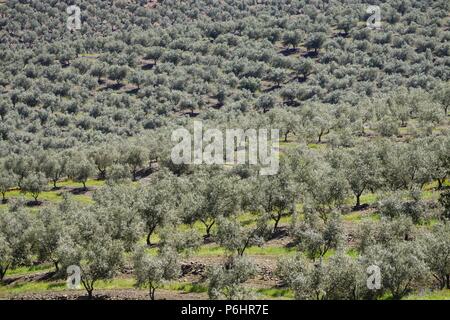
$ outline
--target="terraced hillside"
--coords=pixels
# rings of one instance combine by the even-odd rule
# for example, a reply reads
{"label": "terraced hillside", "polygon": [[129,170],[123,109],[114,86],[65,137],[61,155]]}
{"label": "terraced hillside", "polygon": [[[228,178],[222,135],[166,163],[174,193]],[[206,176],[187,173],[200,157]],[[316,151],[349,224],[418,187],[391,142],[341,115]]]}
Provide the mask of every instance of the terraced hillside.
{"label": "terraced hillside", "polygon": [[[369,2],[380,11],[380,27],[373,27],[374,12],[365,1],[291,0],[272,1],[236,0],[155,1],[11,0],[0,1],[0,299],[319,299],[450,299],[450,136],[450,38],[448,1],[398,0]],[[279,131],[279,136],[268,138],[270,157],[279,165],[274,175],[260,175],[267,163],[238,164],[217,154],[225,148],[221,143],[210,155],[216,164],[175,162],[173,151],[179,143],[173,136],[181,127],[193,135],[197,124],[203,125],[203,158],[208,151],[207,133],[223,134],[230,129]],[[78,267],[81,282],[77,290],[68,285],[67,267]],[[232,145],[231,151],[247,150],[251,159],[251,136],[240,145]],[[375,269],[382,276],[378,287],[366,284]],[[81,28],[72,24],[79,8]]]}

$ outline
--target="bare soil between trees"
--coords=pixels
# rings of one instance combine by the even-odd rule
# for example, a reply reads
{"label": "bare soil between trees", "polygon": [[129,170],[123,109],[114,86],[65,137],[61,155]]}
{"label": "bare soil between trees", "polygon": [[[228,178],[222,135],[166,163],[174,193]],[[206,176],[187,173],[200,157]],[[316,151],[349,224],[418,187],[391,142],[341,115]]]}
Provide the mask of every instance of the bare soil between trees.
{"label": "bare soil between trees", "polygon": [[[84,291],[68,291],[62,291],[35,293],[28,293],[15,295],[11,295],[8,299],[13,300],[87,300],[89,299],[87,295]],[[95,290],[92,300],[150,300],[147,290],[129,289],[113,289],[109,290]],[[207,295],[204,293],[184,293],[184,292],[161,289],[156,292],[156,300],[203,300],[207,299]]]}

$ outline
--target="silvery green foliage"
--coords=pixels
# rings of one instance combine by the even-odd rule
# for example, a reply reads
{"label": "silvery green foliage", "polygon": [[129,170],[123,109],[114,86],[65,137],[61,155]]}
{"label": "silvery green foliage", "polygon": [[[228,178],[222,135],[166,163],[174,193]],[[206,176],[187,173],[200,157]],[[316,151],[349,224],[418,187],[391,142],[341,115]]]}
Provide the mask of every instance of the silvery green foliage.
{"label": "silvery green foliage", "polygon": [[445,288],[450,289],[450,224],[446,223],[447,224],[439,224],[434,227],[431,233],[427,233],[423,234],[420,240],[424,251],[426,264],[439,285],[441,289]]}
{"label": "silvery green foliage", "polygon": [[443,208],[442,216],[443,220],[448,221],[450,220],[450,191],[444,191],[441,195],[439,201]]}
{"label": "silvery green foliage", "polygon": [[450,86],[447,81],[447,83],[442,84],[435,89],[434,95],[434,99],[438,101],[440,104],[444,112],[444,115],[447,116],[448,114],[449,109],[450,105]]}
{"label": "silvery green foliage", "polygon": [[93,198],[95,203],[92,209],[98,222],[113,239],[122,241],[126,251],[131,251],[133,247],[140,238],[143,231],[143,224],[138,211],[139,196],[138,189],[130,185],[106,185],[94,193]]}
{"label": "silvery green foliage", "polygon": [[137,280],[137,284],[142,287],[149,287],[149,294],[151,299],[155,301],[155,290],[165,282],[177,279],[181,273],[181,266],[179,262],[178,253],[169,248],[162,250],[155,256],[146,252],[146,248],[142,247],[137,248],[133,257],[134,274]]}
{"label": "silvery green foliage", "polygon": [[41,173],[32,173],[23,179],[23,180],[21,184],[21,191],[25,193],[30,193],[36,202],[39,196],[43,191],[47,190],[47,180],[43,174]]}
{"label": "silvery green foliage", "polygon": [[433,179],[437,180],[438,184],[438,189],[442,189],[444,185],[445,180],[450,174],[450,137],[433,137],[433,139],[430,143],[427,149],[428,154],[429,158],[428,167],[430,174]]}
{"label": "silvery green foliage", "polygon": [[19,188],[20,186],[21,188],[23,179],[28,176],[28,175],[31,171],[33,168],[33,160],[34,159],[29,156],[24,156],[12,155],[6,159],[4,164],[4,168],[8,171],[10,171],[14,173],[17,177],[17,181]]}
{"label": "silvery green foliage", "polygon": [[310,176],[311,180],[306,183],[306,192],[305,201],[310,208],[319,214],[319,217],[325,222],[327,221],[334,210],[338,209],[343,205],[349,194],[349,186],[344,173],[342,170],[333,170],[327,163],[323,163],[323,165],[320,165],[316,174]]}
{"label": "silvery green foliage", "polygon": [[365,146],[360,145],[355,149],[350,151],[344,155],[343,162],[343,166],[346,178],[353,193],[356,198],[356,202],[355,207],[359,207],[361,205],[360,198],[363,193],[368,190],[376,190],[382,183],[381,179],[382,179],[380,167],[380,163],[375,150],[369,146],[363,145]]}
{"label": "silvery green foliage", "polygon": [[242,257],[247,248],[254,246],[262,246],[271,233],[271,229],[268,224],[269,216],[264,214],[263,216],[259,217],[255,226],[248,227],[244,226],[236,219],[224,218],[222,217],[218,219],[217,226],[217,230],[214,237],[218,243],[229,251]]}
{"label": "silvery green foliage", "polygon": [[2,195],[2,202],[4,203],[7,201],[6,196],[6,192],[10,189],[16,186],[16,180],[17,180],[14,174],[14,173],[11,172],[4,169],[0,166],[0,192]]}
{"label": "silvery green foliage", "polygon": [[108,168],[112,166],[118,159],[119,157],[115,148],[111,146],[101,146],[90,152],[89,156],[94,163],[98,171],[100,178],[105,179],[108,174]]}
{"label": "silvery green foliage", "polygon": [[203,242],[202,236],[193,228],[183,231],[177,230],[177,227],[172,226],[162,229],[159,233],[159,246],[162,252],[168,249],[176,251],[178,253],[184,253],[189,254],[194,251],[198,249]]}
{"label": "silvery green foliage", "polygon": [[288,46],[286,47],[291,46],[295,49],[302,40],[304,36],[300,31],[294,30],[292,31],[287,31],[283,34],[282,39],[283,45]]}
{"label": "silvery green foliage", "polygon": [[211,300],[225,299],[228,300],[239,300],[250,299],[252,295],[251,291],[244,286],[245,282],[249,280],[255,276],[257,272],[257,269],[253,262],[249,259],[245,257],[233,257],[223,265],[216,265],[211,267],[208,271],[208,278],[209,282],[208,287],[208,295]]}
{"label": "silvery green foliage", "polygon": [[176,187],[177,183],[176,178],[169,171],[161,171],[152,176],[150,183],[142,188],[136,198],[136,208],[142,219],[147,235],[147,244],[151,245],[151,236],[158,227],[163,227],[169,225],[177,220],[178,216],[179,203],[176,197],[177,189]]}
{"label": "silvery green foliage", "polygon": [[275,273],[278,278],[282,281],[282,284],[291,287],[294,285],[294,282],[303,282],[302,277],[309,272],[310,266],[310,261],[301,254],[295,254],[297,255],[283,257],[279,259]]}
{"label": "silvery green foliage", "polygon": [[131,180],[132,179],[131,168],[127,165],[118,164],[114,164],[109,167],[107,172],[106,175],[107,182],[112,183],[110,184],[126,182]]}
{"label": "silvery green foliage", "polygon": [[58,272],[61,259],[63,258],[59,254],[59,248],[66,234],[69,233],[69,225],[70,221],[66,220],[64,214],[55,208],[45,208],[39,211],[36,215],[36,219],[33,228],[32,236],[34,245],[40,261],[50,261],[54,264],[56,273]]}
{"label": "silvery green foliage", "polygon": [[124,147],[119,151],[122,156],[121,162],[128,165],[131,169],[131,173],[133,177],[133,181],[137,179],[138,170],[141,168],[148,159],[148,155],[145,149],[141,147],[132,145]]}
{"label": "silvery green foliage", "polygon": [[12,264],[13,258],[14,260],[13,254],[13,250],[3,234],[0,234],[0,281],[2,281],[8,269]]}
{"label": "silvery green foliage", "polygon": [[342,251],[339,251],[327,260],[322,260],[314,262],[309,261],[300,254],[292,257],[282,258],[278,263],[276,273],[283,283],[293,290],[296,299],[305,300],[356,300],[370,297],[366,285],[366,276],[363,268],[359,261],[352,258]]}
{"label": "silvery green foliage", "polygon": [[53,187],[57,189],[57,182],[66,174],[67,170],[68,156],[56,152],[54,153],[50,153],[45,159],[42,163],[42,171],[45,175],[47,179],[51,180],[53,183]]}
{"label": "silvery green foliage", "polygon": [[423,146],[429,143],[425,140],[415,140],[407,144],[395,144],[391,142],[384,142],[380,144],[378,153],[381,160],[383,175],[387,185],[392,190],[397,190],[402,189],[413,190],[423,186],[423,185],[431,180],[430,171],[429,169],[430,161],[428,154]]}
{"label": "silvery green foliage", "polygon": [[222,216],[229,217],[233,216],[239,212],[241,205],[240,186],[239,179],[224,172],[220,169],[212,168],[211,172],[207,170],[197,172],[190,178],[188,183],[191,191],[184,199],[184,207],[185,221],[192,223],[197,220],[201,222],[206,227],[206,235],[208,238],[211,234],[211,229],[216,223],[217,218]]}
{"label": "silvery green foliage", "polygon": [[276,108],[271,110],[266,114],[269,118],[269,123],[272,128],[280,130],[280,134],[284,137],[284,142],[287,142],[290,134],[296,135],[296,132],[299,133],[297,129],[300,120],[297,114],[291,111],[284,108]]}
{"label": "silvery green foliage", "polygon": [[0,213],[0,240],[2,244],[2,249],[0,249],[0,280],[2,280],[9,269],[29,262],[32,252],[32,237],[33,217],[24,209],[20,207],[16,209],[12,209]]}
{"label": "silvery green foliage", "polygon": [[68,164],[68,174],[74,181],[79,182],[83,184],[83,188],[86,189],[86,183],[88,179],[94,174],[95,168],[92,162],[85,156],[81,154],[82,155],[74,155],[70,160]]}
{"label": "silvery green foliage", "polygon": [[264,112],[265,113],[274,108],[276,102],[274,96],[266,94],[267,95],[261,95],[256,102],[256,108]]}
{"label": "silvery green foliage", "polygon": [[411,218],[414,223],[419,223],[425,215],[426,207],[424,202],[420,200],[420,191],[412,193],[412,200],[403,201],[401,193],[397,193],[387,197],[379,201],[378,205],[379,211],[381,215],[390,218],[397,218],[403,216]]}
{"label": "silvery green foliage", "polygon": [[89,298],[92,298],[93,291],[95,287],[96,282],[103,280],[107,281],[113,279],[118,273],[124,262],[123,255],[124,249],[121,241],[112,239],[108,234],[102,232],[93,234],[89,238],[79,237],[78,238],[66,236],[63,237],[61,245],[58,249],[58,253],[62,256],[62,265],[65,267],[71,265],[76,265],[80,267],[81,271],[81,282],[88,294]]}
{"label": "silvery green foliage", "polygon": [[374,298],[373,294],[367,287],[367,279],[368,275],[364,266],[359,260],[349,256],[345,251],[339,251],[325,263],[325,275],[326,283],[324,287],[325,295],[324,299],[331,300],[353,300]]}
{"label": "silvery green foliage", "polygon": [[364,252],[373,245],[378,244],[389,247],[388,246],[399,241],[409,240],[413,237],[414,231],[414,225],[410,217],[401,216],[395,219],[383,218],[379,221],[363,221],[360,225],[356,232],[357,247],[359,251]]}
{"label": "silvery green foliage", "polygon": [[332,217],[325,222],[311,217],[305,221],[301,222],[294,221],[290,229],[290,233],[298,247],[300,251],[304,251],[310,259],[314,260],[322,257],[330,250],[339,248],[344,242],[344,235],[345,235],[341,218],[339,213],[335,213]]}
{"label": "silvery green foliage", "polygon": [[248,191],[250,199],[247,210],[248,209],[253,212],[270,217],[274,222],[273,233],[276,232],[280,221],[283,216],[289,216],[294,214],[296,209],[296,205],[300,198],[300,191],[294,179],[290,163],[282,158],[280,162],[280,169],[278,174],[270,176],[258,176],[249,181],[253,184],[251,190]]}
{"label": "silvery green foliage", "polygon": [[100,280],[109,280],[116,276],[123,265],[125,248],[124,243],[126,239],[119,239],[113,224],[107,226],[98,215],[101,214],[93,208],[89,206],[82,208],[77,207],[73,208],[69,200],[66,200],[61,209],[68,222],[66,232],[60,237],[56,254],[60,259],[61,268],[65,270],[68,266],[75,265],[80,267],[81,271],[81,282],[91,299],[96,282]]}
{"label": "silvery green foliage", "polygon": [[367,249],[362,259],[364,265],[376,265],[381,269],[382,283],[383,290],[387,291],[392,295],[393,299],[400,299],[411,292],[414,284],[421,280],[426,276],[428,269],[424,259],[425,257],[422,248],[414,241],[402,241],[393,243],[386,247],[379,245],[373,246]]}

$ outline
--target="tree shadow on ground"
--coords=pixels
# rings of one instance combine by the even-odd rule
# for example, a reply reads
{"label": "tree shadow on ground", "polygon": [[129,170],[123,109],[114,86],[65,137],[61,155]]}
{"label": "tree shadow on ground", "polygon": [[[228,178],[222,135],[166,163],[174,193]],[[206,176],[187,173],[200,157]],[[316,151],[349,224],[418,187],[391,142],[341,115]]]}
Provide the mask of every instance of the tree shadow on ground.
{"label": "tree shadow on ground", "polygon": [[88,187],[84,188],[85,187],[81,187],[79,188],[75,188],[71,190],[70,191],[71,194],[76,195],[81,195],[85,194],[91,190]]}
{"label": "tree shadow on ground", "polygon": [[300,51],[299,48],[288,48],[284,49],[278,52],[284,56],[289,56],[299,52]]}

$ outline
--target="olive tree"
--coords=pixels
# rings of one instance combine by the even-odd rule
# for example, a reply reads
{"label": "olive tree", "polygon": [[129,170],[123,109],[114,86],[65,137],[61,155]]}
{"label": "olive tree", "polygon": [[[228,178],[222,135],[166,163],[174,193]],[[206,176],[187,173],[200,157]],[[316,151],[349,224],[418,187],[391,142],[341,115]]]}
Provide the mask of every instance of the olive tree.
{"label": "olive tree", "polygon": [[447,84],[443,85],[440,86],[435,89],[434,96],[435,100],[437,100],[441,105],[445,115],[446,116],[448,115],[448,111],[450,106],[450,86],[447,81]]}
{"label": "olive tree", "polygon": [[298,119],[295,113],[284,108],[276,108],[269,111],[268,116],[269,117],[271,126],[279,130],[281,135],[284,136],[284,142],[288,142],[288,138],[289,134],[296,134],[296,130],[298,126]]}
{"label": "olive tree", "polygon": [[262,113],[265,113],[274,108],[276,104],[276,99],[273,95],[267,94],[262,94],[257,100],[255,106],[257,110],[260,110],[264,112]]}
{"label": "olive tree", "polygon": [[17,183],[20,189],[22,186],[22,182],[28,174],[32,171],[33,167],[33,159],[28,156],[24,156],[14,155],[7,158],[4,164],[4,168],[8,171],[13,172],[17,177]]}
{"label": "olive tree", "polygon": [[444,189],[444,183],[450,174],[450,138],[446,137],[433,137],[433,141],[426,147],[428,154],[427,165],[427,169],[430,173],[432,179],[438,181],[438,189]]}
{"label": "olive tree", "polygon": [[109,67],[107,71],[108,77],[111,80],[116,81],[117,84],[120,84],[120,80],[121,81],[127,77],[128,72],[128,68],[125,66],[123,66],[113,65]]}
{"label": "olive tree", "polygon": [[369,190],[375,190],[381,183],[381,179],[380,162],[379,162],[374,149],[366,146],[361,146],[354,151],[349,153],[345,159],[344,166],[345,177],[348,182],[351,189],[356,198],[355,208],[359,208],[361,205],[360,198],[364,191]]}
{"label": "olive tree", "polygon": [[170,226],[163,229],[159,232],[159,236],[160,240],[158,246],[159,244],[160,251],[169,250],[173,250],[180,254],[182,253],[188,255],[192,252],[197,250],[203,242],[203,239],[201,235],[198,231],[194,229],[182,230],[177,229],[178,225]]}
{"label": "olive tree", "polygon": [[373,246],[377,244],[387,247],[392,243],[409,240],[411,239],[414,232],[414,225],[410,217],[404,216],[400,216],[393,219],[382,217],[380,221],[363,221],[359,226],[355,233],[357,249],[362,253],[364,253]]}
{"label": "olive tree", "polygon": [[156,228],[166,226],[177,220],[178,207],[176,199],[176,182],[174,177],[170,173],[164,172],[160,172],[153,176],[150,185],[144,187],[138,196],[136,206],[137,211],[140,215],[145,227],[145,231],[147,235],[146,239],[147,245],[151,245],[151,237]]}
{"label": "olive tree", "polygon": [[123,265],[123,255],[124,249],[121,240],[113,240],[110,235],[106,232],[99,223],[92,210],[85,210],[78,213],[74,219],[72,228],[70,234],[65,235],[58,249],[58,254],[62,257],[61,264],[66,267],[73,265],[79,266],[81,273],[81,283],[87,292],[89,299],[92,299],[95,285],[99,280],[109,280],[116,276],[118,272]]}
{"label": "olive tree", "polygon": [[423,185],[431,180],[430,172],[428,166],[428,159],[427,154],[420,141],[414,141],[410,143],[402,145],[402,144],[390,145],[382,147],[381,155],[383,172],[383,176],[389,187],[394,190],[403,189],[412,190],[416,188],[423,187]]}
{"label": "olive tree", "polygon": [[181,267],[177,252],[170,250],[163,250],[158,253],[158,255],[154,256],[149,255],[143,247],[139,247],[136,251],[133,258],[134,274],[137,280],[137,285],[141,287],[149,287],[150,300],[155,300],[155,290],[164,283],[164,282],[177,279],[181,273]]}
{"label": "olive tree", "polygon": [[130,166],[132,175],[133,175],[133,180],[136,181],[137,179],[137,174],[139,169],[145,164],[148,159],[148,153],[144,148],[135,146],[131,146],[121,151],[123,157],[122,162]]}
{"label": "olive tree", "polygon": [[222,246],[231,252],[235,252],[239,256],[243,256],[246,249],[252,246],[260,246],[264,244],[265,240],[271,232],[271,230],[267,223],[268,217],[264,216],[258,219],[255,226],[249,227],[242,226],[240,222],[235,219],[218,218],[217,229],[215,236],[215,240]]}
{"label": "olive tree", "polygon": [[439,201],[443,208],[442,218],[449,222],[450,218],[450,190],[448,190],[441,193]]}
{"label": "olive tree", "polygon": [[6,203],[7,199],[6,198],[6,193],[12,188],[16,186],[16,180],[15,176],[12,172],[4,170],[3,169],[0,173],[0,192],[2,195],[2,203]]}
{"label": "olive tree", "polygon": [[102,179],[105,179],[107,174],[107,168],[113,165],[116,160],[117,160],[118,156],[115,149],[112,147],[107,146],[103,146],[98,148],[90,153],[90,157],[93,161],[99,173],[99,177]]}
{"label": "olive tree", "polygon": [[394,243],[387,247],[376,245],[370,248],[366,252],[363,259],[367,265],[377,265],[380,269],[382,287],[392,294],[393,299],[400,299],[412,291],[414,283],[423,279],[427,272],[427,268],[422,250],[415,241],[403,241]]}
{"label": "olive tree", "polygon": [[251,298],[251,292],[242,285],[257,274],[257,269],[253,262],[245,257],[236,257],[228,261],[223,265],[218,265],[211,267],[208,271],[208,278],[209,282],[208,287],[208,295],[211,300],[225,299],[226,300],[241,300]]}
{"label": "olive tree", "polygon": [[282,36],[282,41],[284,46],[291,46],[294,48],[292,49],[296,49],[298,45],[302,40],[303,36],[299,31],[286,31]]}
{"label": "olive tree", "polygon": [[184,200],[185,218],[188,222],[192,223],[197,220],[201,222],[205,227],[206,231],[206,237],[210,237],[212,228],[219,217],[227,217],[234,216],[240,209],[240,202],[238,178],[230,176],[224,173],[218,172],[198,172],[190,180],[191,193],[187,194]]}
{"label": "olive tree", "polygon": [[60,245],[63,240],[69,226],[63,215],[54,208],[45,208],[37,213],[35,224],[33,227],[33,238],[40,261],[51,261],[53,264],[57,273],[60,269],[60,265],[61,258],[58,250]]}
{"label": "olive tree", "polygon": [[22,183],[21,191],[24,193],[30,193],[34,200],[37,204],[37,200],[40,194],[47,189],[47,180],[43,174],[41,173],[32,173],[25,178]]}
{"label": "olive tree", "polygon": [[279,223],[282,217],[291,215],[295,213],[296,207],[300,197],[298,186],[293,177],[291,168],[288,162],[282,159],[280,163],[279,172],[278,174],[270,176],[261,176],[252,181],[253,187],[251,191],[253,198],[248,207],[251,211],[262,214],[268,214],[274,222],[273,233],[277,231]]}
{"label": "olive tree", "polygon": [[279,260],[276,273],[283,283],[293,290],[296,299],[309,300],[355,300],[369,298],[368,291],[366,287],[366,275],[360,263],[343,252],[339,251],[328,260],[312,263],[306,259],[301,255],[297,255],[292,257],[287,257]]}
{"label": "olive tree", "polygon": [[127,185],[108,184],[97,190],[93,196],[94,204],[93,209],[98,221],[113,240],[121,240],[126,251],[131,251],[134,246],[141,236],[143,231],[143,223],[138,210],[139,206],[139,193],[135,187]]}
{"label": "olive tree", "polygon": [[314,65],[312,60],[310,59],[302,59],[300,60],[294,64],[294,69],[298,78],[304,81],[306,81],[308,77],[312,72],[314,69]]}
{"label": "olive tree", "polygon": [[83,184],[83,189],[87,191],[86,183],[89,178],[93,176],[95,169],[93,164],[88,158],[81,156],[83,157],[73,157],[68,164],[68,172],[70,177],[75,181]]}
{"label": "olive tree", "polygon": [[0,281],[3,281],[6,274],[9,269],[28,263],[31,257],[32,251],[32,232],[33,220],[29,213],[22,208],[18,208],[16,211],[10,210],[5,212],[1,212],[0,217]]}
{"label": "olive tree", "polygon": [[307,191],[305,205],[306,207],[318,212],[321,219],[326,222],[329,216],[335,209],[339,209],[345,202],[347,198],[349,187],[345,174],[342,170],[334,169],[329,168],[325,163],[319,169],[315,175],[310,175],[306,187]]}
{"label": "olive tree", "polygon": [[317,54],[319,50],[323,45],[326,39],[325,35],[322,33],[311,33],[306,40],[305,45],[308,50],[313,49],[314,49],[314,53]]}
{"label": "olive tree", "polygon": [[64,155],[55,153],[48,156],[42,164],[42,170],[45,175],[47,179],[51,180],[53,183],[53,188],[57,190],[57,182],[67,173],[67,169],[68,157]]}
{"label": "olive tree", "polygon": [[339,214],[335,214],[325,222],[320,221],[316,218],[310,216],[305,222],[298,222],[294,221],[291,227],[290,233],[298,247],[300,251],[304,251],[309,258],[314,260],[323,258],[327,252],[328,252],[332,249],[338,249],[344,244],[344,234],[345,236],[343,225]]}
{"label": "olive tree", "polygon": [[427,233],[423,235],[421,240],[423,245],[425,257],[425,262],[432,274],[439,284],[440,289],[446,288],[450,290],[450,224],[439,224],[434,227],[431,233]]}

